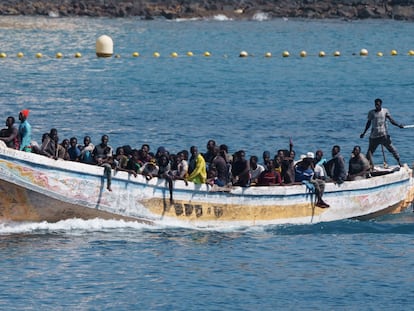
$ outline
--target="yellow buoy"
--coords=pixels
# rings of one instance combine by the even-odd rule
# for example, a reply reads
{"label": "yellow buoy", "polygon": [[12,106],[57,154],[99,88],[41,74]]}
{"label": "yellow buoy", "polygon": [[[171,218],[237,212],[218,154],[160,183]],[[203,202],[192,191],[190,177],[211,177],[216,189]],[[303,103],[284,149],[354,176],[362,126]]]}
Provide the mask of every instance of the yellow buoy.
{"label": "yellow buoy", "polygon": [[63,54],[59,52],[57,53],[56,53],[55,57],[59,59],[63,57]]}
{"label": "yellow buoy", "polygon": [[193,52],[189,51],[186,53],[187,56],[192,57],[194,55]]}
{"label": "yellow buoy", "polygon": [[36,55],[36,58],[42,58],[43,57],[42,53],[36,53],[35,57]]}
{"label": "yellow buoy", "polygon": [[18,52],[17,55],[18,58],[20,58],[24,57],[24,54],[22,52]]}
{"label": "yellow buoy", "polygon": [[176,52],[172,52],[170,56],[173,58],[174,58],[178,57],[178,53]]}
{"label": "yellow buoy", "polygon": [[74,57],[77,58],[81,58],[82,56],[82,54],[78,52],[76,53],[75,53]]}
{"label": "yellow buoy", "polygon": [[399,53],[394,49],[392,50],[391,50],[390,54],[393,56],[395,56]]}
{"label": "yellow buoy", "polygon": [[266,58],[271,58],[272,57],[272,53],[270,52],[266,52],[265,55]]}
{"label": "yellow buoy", "polygon": [[368,50],[366,49],[361,49],[360,52],[360,56],[367,56],[368,54]]}
{"label": "yellow buoy", "polygon": [[306,57],[307,56],[307,52],[303,50],[303,51],[300,52],[300,56],[302,57]]}
{"label": "yellow buoy", "polygon": [[6,58],[7,56],[7,54],[3,52],[0,53],[0,58]]}
{"label": "yellow buoy", "polygon": [[160,53],[156,52],[154,52],[153,55],[153,57],[157,58],[160,57]]}
{"label": "yellow buoy", "polygon": [[204,56],[206,57],[210,57],[211,56],[210,52],[206,51],[205,53],[204,51]]}
{"label": "yellow buoy", "polygon": [[408,55],[413,56],[414,56],[414,50],[409,50]]}
{"label": "yellow buoy", "polygon": [[241,51],[239,55],[239,57],[247,57],[248,55],[249,54],[245,51]]}
{"label": "yellow buoy", "polygon": [[112,38],[106,35],[101,35],[96,41],[96,55],[99,57],[111,57],[113,54],[113,42]]}
{"label": "yellow buoy", "polygon": [[335,51],[333,55],[336,57],[338,57],[342,54],[338,51]]}
{"label": "yellow buoy", "polygon": [[323,57],[326,56],[325,52],[324,51],[320,51],[319,53],[319,57]]}
{"label": "yellow buoy", "polygon": [[285,57],[289,57],[290,55],[291,54],[287,51],[283,51],[282,56]]}
{"label": "yellow buoy", "polygon": [[377,52],[377,56],[382,57],[383,55],[383,53],[381,52]]}
{"label": "yellow buoy", "polygon": [[132,55],[134,57],[139,57],[140,54],[137,52],[133,52]]}

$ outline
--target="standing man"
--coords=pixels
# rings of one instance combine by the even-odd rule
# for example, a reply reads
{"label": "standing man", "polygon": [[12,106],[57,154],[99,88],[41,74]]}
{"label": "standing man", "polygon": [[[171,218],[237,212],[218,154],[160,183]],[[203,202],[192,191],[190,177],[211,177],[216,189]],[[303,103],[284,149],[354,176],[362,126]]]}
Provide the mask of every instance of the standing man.
{"label": "standing man", "polygon": [[0,140],[4,141],[7,146],[7,147],[19,150],[19,134],[18,129],[14,126],[15,120],[14,116],[9,116],[6,120],[6,126],[7,128],[1,130],[0,133]]}
{"label": "standing man", "polygon": [[28,122],[27,119],[29,115],[29,109],[25,109],[19,112],[19,119],[21,123],[19,127],[20,147],[19,147],[21,151],[31,152],[31,126]]}
{"label": "standing man", "polygon": [[369,139],[369,145],[367,155],[367,159],[369,160],[371,168],[373,167],[373,163],[372,156],[379,144],[387,148],[388,151],[391,152],[394,157],[397,161],[400,167],[402,166],[398,152],[392,144],[388,131],[386,122],[388,118],[390,123],[400,128],[404,128],[403,124],[398,124],[391,116],[389,110],[385,108],[382,108],[382,100],[378,98],[375,101],[375,109],[369,111],[368,115],[368,119],[363,133],[361,133],[360,138],[363,138],[368,129],[372,125],[371,129],[371,133]]}

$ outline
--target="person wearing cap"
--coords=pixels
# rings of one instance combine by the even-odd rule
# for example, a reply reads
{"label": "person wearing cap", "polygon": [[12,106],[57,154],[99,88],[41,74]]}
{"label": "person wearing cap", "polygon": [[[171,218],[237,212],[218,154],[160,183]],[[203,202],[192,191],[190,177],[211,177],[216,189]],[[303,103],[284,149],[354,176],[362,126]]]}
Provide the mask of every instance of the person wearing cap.
{"label": "person wearing cap", "polygon": [[303,160],[298,163],[296,167],[295,182],[301,182],[308,186],[313,185],[315,196],[316,194],[316,201],[315,206],[322,208],[327,208],[330,206],[322,199],[325,189],[325,182],[323,179],[315,177],[314,164],[313,166],[314,160],[314,156],[313,152],[308,152]]}
{"label": "person wearing cap", "polygon": [[382,107],[382,100],[378,98],[374,101],[375,105],[375,109],[370,110],[368,114],[368,119],[364,131],[360,134],[360,138],[363,138],[368,129],[371,127],[371,133],[369,139],[369,145],[366,158],[370,161],[371,168],[373,168],[373,162],[372,157],[379,144],[380,145],[384,146],[393,156],[397,161],[399,166],[402,166],[399,155],[396,149],[393,145],[391,141],[387,126],[387,119],[392,124],[400,128],[404,128],[404,125],[398,123],[392,118],[388,109]]}
{"label": "person wearing cap", "polygon": [[19,131],[18,129],[20,140],[20,145],[19,150],[27,152],[31,152],[31,126],[27,120],[27,119],[29,115],[29,109],[25,109],[19,112],[19,119],[21,122],[19,126]]}
{"label": "person wearing cap", "polygon": [[4,141],[7,147],[19,150],[20,145],[19,138],[19,134],[18,129],[14,126],[15,120],[14,116],[9,116],[6,120],[6,126],[7,128],[1,130],[0,133],[0,140]]}
{"label": "person wearing cap", "polygon": [[155,158],[153,156],[148,162],[144,163],[140,170],[140,173],[145,176],[148,181],[154,177],[157,177],[159,173],[159,167]]}

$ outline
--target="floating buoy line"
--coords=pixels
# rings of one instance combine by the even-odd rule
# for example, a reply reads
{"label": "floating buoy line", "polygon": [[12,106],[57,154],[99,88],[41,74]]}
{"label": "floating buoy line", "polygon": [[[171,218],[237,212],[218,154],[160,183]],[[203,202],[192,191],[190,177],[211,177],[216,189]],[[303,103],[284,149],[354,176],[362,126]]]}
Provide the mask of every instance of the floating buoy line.
{"label": "floating buoy line", "polygon": [[[190,51],[179,53],[175,51],[168,54],[161,54],[160,52],[156,51],[151,54],[144,55],[137,51],[135,51],[127,55],[109,53],[107,52],[94,55],[94,57],[101,58],[101,57],[108,58],[162,58],[183,58],[202,57],[206,58],[215,57],[223,57],[228,58],[229,54],[220,55],[208,51],[197,53]],[[261,55],[248,53],[248,52],[244,50],[239,52],[239,54],[234,54],[234,57],[245,58],[253,57],[274,58],[278,56],[282,58],[298,58],[317,57],[321,58],[330,57],[338,58],[347,56],[342,54],[341,52],[337,50],[329,53],[322,50],[316,53],[315,52],[311,54],[304,50],[295,53],[285,50],[277,54],[270,52],[265,52]],[[17,58],[21,59],[26,58],[35,58],[39,59],[46,58],[54,58],[58,59],[69,58],[84,58],[83,54],[79,52],[68,54],[63,54],[62,52],[58,52],[53,55],[41,53],[41,52],[34,53],[29,55],[22,52],[12,53],[0,52],[0,59],[11,58]],[[372,56],[378,57],[389,56],[395,57],[396,56],[414,56],[414,50],[410,50],[405,53],[401,53],[394,49],[388,52],[377,51],[371,54],[365,48],[357,52],[349,54],[348,56],[353,56],[367,57]]]}

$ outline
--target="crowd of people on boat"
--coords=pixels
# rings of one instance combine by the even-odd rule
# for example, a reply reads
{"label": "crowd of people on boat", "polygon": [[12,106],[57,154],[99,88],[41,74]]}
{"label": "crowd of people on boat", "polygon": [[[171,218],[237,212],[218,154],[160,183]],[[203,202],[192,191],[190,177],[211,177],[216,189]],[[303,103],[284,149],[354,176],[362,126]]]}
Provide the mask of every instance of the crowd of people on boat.
{"label": "crowd of people on boat", "polygon": [[[186,183],[190,181],[200,185],[206,183],[223,190],[231,186],[238,186],[245,187],[254,186],[289,185],[303,183],[316,194],[316,205],[322,208],[326,208],[330,206],[322,199],[325,187],[325,182],[332,182],[340,184],[347,180],[351,181],[370,177],[370,171],[373,165],[361,152],[361,146],[354,146],[347,168],[345,160],[338,145],[333,146],[331,153],[332,157],[328,161],[324,156],[323,151],[310,152],[297,158],[291,141],[288,148],[279,150],[273,155],[268,151],[264,151],[260,160],[256,154],[247,159],[244,149],[230,154],[227,144],[218,145],[215,140],[208,140],[205,152],[200,152],[197,146],[191,146],[190,151],[182,150],[173,154],[161,145],[154,153],[149,144],[144,144],[139,148],[133,148],[128,145],[117,147],[115,151],[109,144],[109,135],[102,135],[100,143],[94,145],[90,136],[83,137],[83,144],[78,142],[76,137],[59,141],[58,130],[53,128],[47,133],[43,134],[40,145],[31,140],[31,127],[28,121],[29,110],[25,109],[19,113],[20,126],[16,128],[14,117],[10,116],[6,119],[6,127],[0,131],[0,139],[10,148],[36,153],[56,160],[60,159],[102,166],[107,180],[107,189],[111,191],[112,170],[124,171],[135,176],[142,173],[148,181],[154,177],[167,179],[172,197],[172,180],[182,180]],[[368,155],[372,157],[372,153],[380,143],[388,145],[401,166],[398,154],[391,144],[389,138],[384,142],[377,139],[377,146],[371,146],[371,140]],[[361,139],[375,118],[370,120],[370,114],[365,130],[361,135]],[[373,132],[378,131],[378,124],[373,124]],[[378,111],[378,104],[376,99],[376,108]]]}

